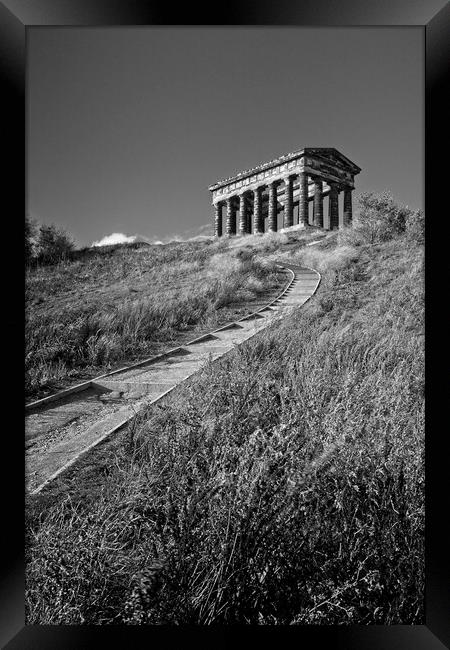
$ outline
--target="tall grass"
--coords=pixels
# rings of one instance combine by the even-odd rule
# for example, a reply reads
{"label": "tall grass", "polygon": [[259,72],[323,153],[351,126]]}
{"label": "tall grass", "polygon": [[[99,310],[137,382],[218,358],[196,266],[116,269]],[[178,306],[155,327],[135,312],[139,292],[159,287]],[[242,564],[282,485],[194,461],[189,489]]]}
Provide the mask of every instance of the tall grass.
{"label": "tall grass", "polygon": [[281,286],[284,277],[272,267],[262,264],[252,256],[230,248],[228,243],[206,241],[141,248],[117,247],[107,255],[101,253],[54,266],[29,269],[27,279],[26,352],[26,393],[32,395],[44,388],[50,388],[57,382],[77,377],[84,372],[106,369],[119,361],[149,354],[155,344],[175,341],[181,333],[214,326],[232,318],[240,303],[248,303]]}
{"label": "tall grass", "polygon": [[[421,248],[398,239],[375,246],[340,247],[335,235],[318,245],[289,254],[295,260],[320,267],[323,279],[318,295],[300,310],[243,345],[218,363],[209,365],[169,406],[149,408],[134,430],[94,502],[78,501],[76,495],[49,510],[40,525],[28,530],[27,624],[125,623],[130,624],[188,623],[329,624],[356,623],[402,624],[423,623],[424,448],[423,443],[423,265]],[[219,262],[210,259],[209,270]]]}

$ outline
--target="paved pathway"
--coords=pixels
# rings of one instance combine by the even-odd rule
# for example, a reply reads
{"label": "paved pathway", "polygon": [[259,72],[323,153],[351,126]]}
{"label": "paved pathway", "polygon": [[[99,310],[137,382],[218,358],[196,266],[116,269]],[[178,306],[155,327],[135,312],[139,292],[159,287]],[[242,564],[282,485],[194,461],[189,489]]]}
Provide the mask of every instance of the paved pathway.
{"label": "paved pathway", "polygon": [[144,406],[159,400],[200,369],[208,359],[218,359],[238,345],[252,337],[277,319],[304,304],[315,293],[320,281],[320,276],[316,271],[292,265],[284,264],[291,272],[292,280],[282,294],[267,306],[252,314],[165,354],[104,376],[96,378],[79,386],[79,390],[64,391],[57,400],[47,398],[34,403],[34,407],[27,407],[26,424],[26,467],[27,489],[35,494],[90,449],[119,429],[133,418]]}

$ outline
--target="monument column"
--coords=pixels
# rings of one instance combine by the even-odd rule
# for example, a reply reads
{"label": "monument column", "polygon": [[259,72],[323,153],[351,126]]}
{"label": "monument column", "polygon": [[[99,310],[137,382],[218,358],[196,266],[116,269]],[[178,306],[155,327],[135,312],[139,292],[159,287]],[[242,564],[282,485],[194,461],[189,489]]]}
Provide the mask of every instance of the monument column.
{"label": "monument column", "polygon": [[323,182],[319,179],[314,179],[314,192],[313,215],[313,223],[315,226],[323,228]]}
{"label": "monument column", "polygon": [[272,181],[269,185],[269,194],[268,217],[268,232],[277,232],[277,181]]}
{"label": "monument column", "polygon": [[299,225],[306,226],[308,223],[308,176],[306,172],[300,172],[299,175]]}
{"label": "monument column", "polygon": [[218,237],[222,237],[222,202],[218,201],[214,206],[215,213],[214,216],[214,235]]}
{"label": "monument column", "polygon": [[259,186],[254,191],[254,197],[253,220],[253,233],[255,234],[264,232],[264,226],[262,216],[262,198],[263,186]]}
{"label": "monument column", "polygon": [[247,234],[251,234],[252,232],[252,219],[250,211],[250,205],[249,203],[250,195],[251,194],[247,193],[247,197],[245,213],[245,233]]}
{"label": "monument column", "polygon": [[247,196],[245,193],[239,194],[239,209],[240,213],[239,224],[239,234],[242,235],[246,234],[247,229],[246,226]]}
{"label": "monument column", "polygon": [[343,216],[343,223],[348,226],[351,225],[352,219],[352,189],[349,185],[344,188]]}
{"label": "monument column", "polygon": [[284,211],[283,228],[290,228],[293,224],[293,178],[294,177],[290,176],[284,179],[285,187],[285,200]]}
{"label": "monument column", "polygon": [[226,233],[228,236],[236,234],[236,217],[235,196],[227,198],[226,203],[226,210],[227,214],[226,221]]}
{"label": "monument column", "polygon": [[339,225],[338,197],[338,189],[336,183],[330,182],[329,205],[329,226],[330,230],[338,229]]}

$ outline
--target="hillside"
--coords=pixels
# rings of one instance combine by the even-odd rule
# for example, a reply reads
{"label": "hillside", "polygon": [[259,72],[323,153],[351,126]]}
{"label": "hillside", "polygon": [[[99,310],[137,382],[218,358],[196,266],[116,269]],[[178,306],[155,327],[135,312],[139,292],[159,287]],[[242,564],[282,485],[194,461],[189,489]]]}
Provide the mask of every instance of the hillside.
{"label": "hillside", "polygon": [[60,500],[28,524],[27,624],[189,623],[324,624],[423,624],[424,542],[423,250],[412,229],[383,237],[367,237],[363,230],[328,234],[312,246],[305,245],[318,238],[311,233],[241,238],[205,245],[204,251],[226,254],[226,259],[251,259],[256,269],[283,258],[315,268],[323,275],[317,296],[283,322],[275,324],[215,364],[210,364],[167,405],[150,407],[134,428],[123,435],[106,455],[107,469],[89,494],[74,486],[70,498]]}
{"label": "hillside", "polygon": [[[227,242],[202,241],[136,247],[125,245],[92,250],[76,255],[74,260],[52,265],[29,269],[26,279],[26,393],[28,398],[41,397],[80,380],[100,374],[127,362],[150,356],[252,310],[260,301],[267,301],[279,290],[287,278],[273,264],[256,261],[253,256],[228,247]],[[270,251],[270,242],[265,243]]]}

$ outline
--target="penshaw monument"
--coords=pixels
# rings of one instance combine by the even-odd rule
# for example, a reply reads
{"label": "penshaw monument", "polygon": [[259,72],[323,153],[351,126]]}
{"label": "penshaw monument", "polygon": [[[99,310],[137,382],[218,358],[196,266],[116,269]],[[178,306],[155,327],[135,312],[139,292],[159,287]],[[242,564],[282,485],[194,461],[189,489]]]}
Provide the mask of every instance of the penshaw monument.
{"label": "penshaw monument", "polygon": [[[334,148],[305,148],[298,151],[287,154],[253,168],[217,182],[209,187],[214,208],[214,232],[215,236],[272,232],[295,225],[306,226],[309,222],[309,202],[312,202],[312,225],[323,228],[336,229],[351,222],[352,218],[352,192],[354,188],[354,178],[362,169]],[[339,217],[339,192],[343,192],[343,203],[342,218]],[[324,197],[328,197],[328,214],[324,215]],[[225,227],[223,227],[223,211],[226,215]],[[237,228],[237,215],[239,211],[239,222]],[[264,226],[267,217],[267,230]]]}

